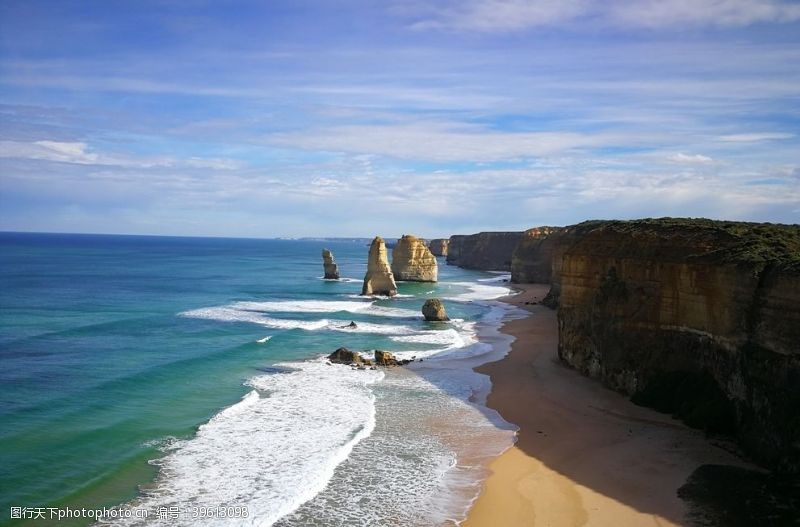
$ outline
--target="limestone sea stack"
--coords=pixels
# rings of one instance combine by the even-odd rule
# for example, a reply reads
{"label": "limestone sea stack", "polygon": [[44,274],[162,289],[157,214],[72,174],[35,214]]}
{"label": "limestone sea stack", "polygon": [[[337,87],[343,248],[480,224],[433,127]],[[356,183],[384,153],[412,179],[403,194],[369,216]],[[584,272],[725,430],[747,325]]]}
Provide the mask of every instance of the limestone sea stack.
{"label": "limestone sea stack", "polygon": [[391,269],[396,280],[405,281],[428,282],[436,282],[438,278],[438,268],[436,258],[422,240],[412,235],[403,235],[393,249]]}
{"label": "limestone sea stack", "polygon": [[382,238],[376,236],[372,242],[369,251],[367,271],[365,275],[362,290],[362,295],[380,295],[393,296],[397,294],[397,289],[393,274],[388,261],[386,245]]}
{"label": "limestone sea stack", "polygon": [[422,308],[422,312],[426,321],[446,321],[450,320],[447,314],[444,306],[440,299],[434,298],[426,300]]}
{"label": "limestone sea stack", "polygon": [[333,255],[331,251],[327,249],[323,249],[322,253],[324,272],[324,278],[338,280],[340,277],[338,266],[335,262]]}
{"label": "limestone sea stack", "polygon": [[434,256],[447,256],[448,252],[449,239],[433,239],[429,242],[428,247]]}

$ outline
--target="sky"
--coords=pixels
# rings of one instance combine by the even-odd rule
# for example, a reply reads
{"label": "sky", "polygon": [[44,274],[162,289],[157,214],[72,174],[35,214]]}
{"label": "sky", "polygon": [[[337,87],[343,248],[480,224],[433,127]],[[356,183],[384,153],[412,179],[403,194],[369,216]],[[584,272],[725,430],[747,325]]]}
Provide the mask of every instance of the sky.
{"label": "sky", "polygon": [[4,0],[0,5],[0,230],[254,237],[416,235],[430,237],[490,230],[520,230],[540,225],[566,225],[590,219],[684,216],[800,224],[800,2],[779,0],[293,0],[253,1],[207,0],[71,1]]}

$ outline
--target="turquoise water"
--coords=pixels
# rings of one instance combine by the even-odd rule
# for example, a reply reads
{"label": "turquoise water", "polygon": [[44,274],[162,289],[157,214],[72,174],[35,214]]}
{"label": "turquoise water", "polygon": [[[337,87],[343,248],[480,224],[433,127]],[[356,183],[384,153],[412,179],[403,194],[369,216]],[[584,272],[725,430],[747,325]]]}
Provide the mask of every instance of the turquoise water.
{"label": "turquoise water", "polygon": [[[383,300],[358,298],[368,250],[364,242],[230,239],[4,233],[0,235],[0,458],[0,508],[7,523],[11,506],[43,507],[78,503],[102,508],[131,500],[148,477],[147,460],[164,457],[171,479],[163,477],[159,484],[177,498],[204,503],[282,503],[281,507],[258,509],[263,518],[285,516],[315,494],[301,496],[300,487],[332,490],[331,471],[362,438],[382,430],[380,405],[392,390],[412,399],[449,390],[429,375],[424,388],[400,374],[358,372],[371,377],[354,378],[329,374],[322,362],[304,362],[343,346],[358,350],[386,349],[415,356],[474,347],[472,322],[491,312],[485,303],[470,300],[470,285],[493,276],[441,265],[439,284],[399,284],[401,298]],[[215,477],[229,477],[245,482],[200,499],[208,490],[187,484],[201,476],[181,478],[181,468],[214,465],[225,465]],[[425,323],[417,313],[426,296],[454,297],[447,310],[457,321],[450,325]],[[256,417],[269,425],[262,444],[243,446],[249,456],[222,461],[220,449],[241,439],[231,431],[259,435],[265,428]],[[305,389],[330,397],[350,397],[350,407],[331,404],[314,415],[307,400],[296,399]],[[320,251],[324,247],[332,249],[343,276],[353,280],[323,281]],[[276,463],[274,479],[247,473],[246,460],[263,457]],[[274,458],[269,442],[286,436],[297,446],[296,457]],[[301,438],[323,432],[336,449],[310,453],[316,443]],[[339,329],[352,320],[359,324],[358,332]],[[413,469],[422,474],[421,466],[442,461],[422,461]],[[283,414],[294,407],[309,415]],[[231,405],[237,410],[217,415],[220,410]],[[320,416],[332,416],[329,429]],[[296,478],[289,467],[298,464]]]}

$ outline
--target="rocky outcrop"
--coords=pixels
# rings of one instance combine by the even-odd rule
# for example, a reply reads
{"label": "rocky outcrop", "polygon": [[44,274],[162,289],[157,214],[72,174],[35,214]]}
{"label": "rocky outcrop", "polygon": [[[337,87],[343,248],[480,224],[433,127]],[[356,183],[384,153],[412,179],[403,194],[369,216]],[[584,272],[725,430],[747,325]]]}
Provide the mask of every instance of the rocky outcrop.
{"label": "rocky outcrop", "polygon": [[557,237],[551,235],[560,231],[561,227],[553,227],[543,226],[526,230],[522,236],[512,255],[511,272],[511,281],[515,283],[550,283],[552,275],[553,256]]}
{"label": "rocky outcrop", "polygon": [[333,255],[331,251],[327,249],[323,249],[322,253],[324,272],[324,279],[331,279],[338,280],[340,277],[338,267],[334,260]]}
{"label": "rocky outcrop", "polygon": [[391,352],[379,350],[374,350],[374,361],[376,365],[387,366],[394,366],[398,365],[398,361],[394,355]]}
{"label": "rocky outcrop", "polygon": [[[564,362],[641,402],[673,413],[693,425],[712,431],[733,431],[753,457],[776,469],[800,472],[800,252],[800,227],[669,218],[656,220],[586,222],[551,234],[553,299],[558,301],[559,355]],[[537,259],[524,269],[541,269]]]}
{"label": "rocky outcrop", "polygon": [[328,356],[328,360],[332,363],[346,364],[351,365],[371,365],[372,361],[368,359],[363,359],[359,353],[343,347],[339,348]]}
{"label": "rocky outcrop", "polygon": [[468,269],[485,270],[510,271],[513,252],[522,237],[523,232],[483,232],[471,235],[457,235],[451,236],[448,246],[447,263]]}
{"label": "rocky outcrop", "polygon": [[434,256],[447,256],[448,252],[449,239],[433,239],[428,243],[428,247]]}
{"label": "rocky outcrop", "polygon": [[391,268],[396,281],[436,282],[438,278],[438,267],[436,259],[422,240],[412,235],[403,235],[393,249]]}
{"label": "rocky outcrop", "polygon": [[361,295],[380,295],[393,296],[397,294],[397,289],[393,274],[389,265],[386,246],[384,240],[380,237],[375,237],[372,242],[369,250],[367,271],[363,283]]}
{"label": "rocky outcrop", "polygon": [[424,316],[426,321],[448,321],[449,319],[444,306],[440,299],[433,298],[425,301],[422,307],[422,313]]}

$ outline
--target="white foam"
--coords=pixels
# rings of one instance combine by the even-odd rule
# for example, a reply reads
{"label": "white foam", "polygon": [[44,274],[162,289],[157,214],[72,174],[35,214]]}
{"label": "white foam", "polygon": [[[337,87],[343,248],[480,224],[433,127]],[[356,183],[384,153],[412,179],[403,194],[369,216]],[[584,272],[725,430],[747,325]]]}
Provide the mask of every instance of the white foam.
{"label": "white foam", "polygon": [[355,328],[349,326],[341,321],[337,321],[330,323],[325,327],[330,330],[344,332],[371,334],[394,335],[399,335],[412,333],[415,331],[412,327],[404,325],[377,324],[366,322],[357,322]]}
{"label": "white foam", "polygon": [[271,339],[272,338],[271,336],[267,336],[255,341],[258,343],[265,343]]}
{"label": "white foam", "polygon": [[[127,506],[150,510],[148,525],[270,525],[312,498],[326,487],[337,466],[348,457],[354,446],[372,433],[375,426],[375,400],[370,385],[382,379],[384,374],[379,370],[352,371],[347,367],[327,365],[322,360],[277,365],[294,368],[286,373],[256,376],[247,383],[254,388],[238,403],[220,412],[200,428],[194,438],[182,441],[163,458],[155,463],[162,468],[153,490]],[[214,507],[247,506],[249,513],[248,519],[209,518],[205,521],[188,516],[173,520],[159,520],[156,509],[169,506],[190,507]],[[131,519],[119,523],[136,524],[137,520]]]}
{"label": "white foam", "polygon": [[401,336],[394,336],[389,338],[394,341],[401,342],[422,343],[437,344],[444,345],[448,347],[459,347],[464,345],[464,339],[460,333],[454,329],[447,329],[436,331],[425,331],[413,335]]}
{"label": "white foam", "polygon": [[484,283],[462,282],[451,282],[448,284],[465,287],[470,291],[451,297],[446,298],[450,300],[461,301],[470,301],[491,300],[510,295],[513,291],[510,287],[504,286],[487,285]]}
{"label": "white foam", "polygon": [[[511,278],[511,274],[501,272],[499,273],[504,273],[494,277],[488,278],[478,279],[477,282],[505,282],[505,283],[509,282]],[[496,273],[498,272],[493,272]]]}
{"label": "white foam", "polygon": [[342,311],[357,313],[366,311],[372,306],[372,302],[366,301],[357,302],[349,301],[330,301],[308,300],[284,300],[280,301],[249,301],[235,302],[229,306],[234,309],[273,313],[278,312],[319,313],[332,313]]}
{"label": "white foam", "polygon": [[[353,328],[348,326],[349,321],[341,320],[322,319],[312,320],[282,319],[266,316],[262,310],[253,309],[254,305],[263,305],[272,303],[240,302],[227,306],[204,308],[181,312],[179,316],[227,322],[238,322],[251,323],[275,329],[300,329],[312,331],[325,329],[335,331],[344,331],[356,333],[381,334],[407,334],[415,330],[411,327],[406,325],[378,324],[367,322],[357,322],[357,327]],[[366,308],[362,310],[371,315],[400,318],[419,318],[414,311],[396,308],[387,308],[365,303]],[[303,309],[320,309],[320,311],[304,311],[308,313],[323,312],[321,308],[313,304],[332,304],[336,302],[309,302],[300,306],[293,306]],[[340,304],[351,304],[345,301]]]}

